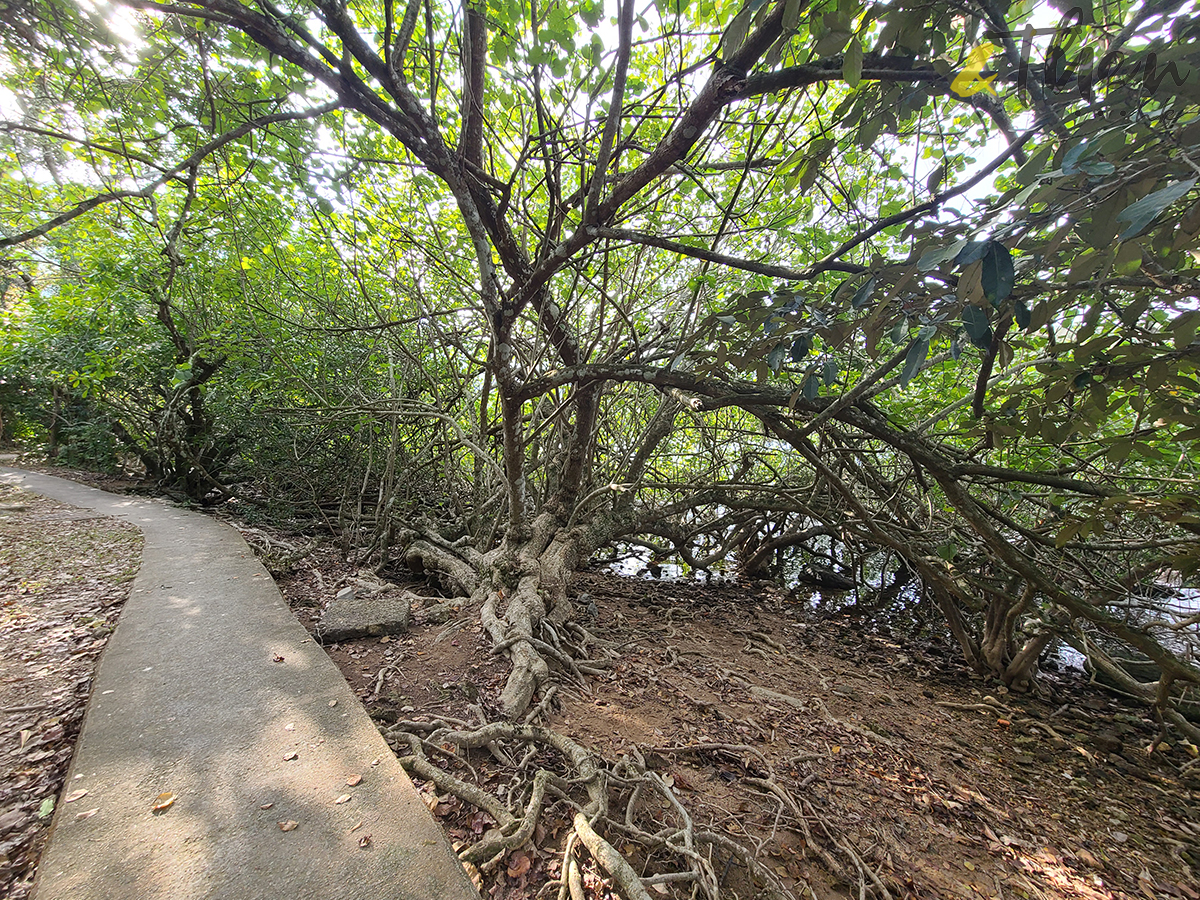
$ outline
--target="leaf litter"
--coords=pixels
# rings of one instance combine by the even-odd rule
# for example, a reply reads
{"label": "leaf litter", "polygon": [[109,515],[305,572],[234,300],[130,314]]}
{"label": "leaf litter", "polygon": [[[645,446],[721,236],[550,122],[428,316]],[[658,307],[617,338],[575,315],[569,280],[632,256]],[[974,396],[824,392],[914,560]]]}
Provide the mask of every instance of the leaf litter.
{"label": "leaf litter", "polygon": [[[0,844],[0,897],[23,900],[30,895],[36,867],[76,742],[97,661],[127,597],[140,561],[142,538],[138,529],[7,485],[0,485],[0,660],[4,660],[4,676],[0,681]],[[61,798],[72,804],[88,793],[78,787]],[[76,819],[86,819],[98,814],[99,807],[74,814]]]}

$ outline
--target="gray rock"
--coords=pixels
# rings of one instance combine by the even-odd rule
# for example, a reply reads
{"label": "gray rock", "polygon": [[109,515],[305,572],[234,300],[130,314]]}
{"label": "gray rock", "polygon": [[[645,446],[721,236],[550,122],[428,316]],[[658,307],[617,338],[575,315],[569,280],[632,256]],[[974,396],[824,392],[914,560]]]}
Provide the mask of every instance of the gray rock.
{"label": "gray rock", "polygon": [[447,622],[452,618],[456,611],[449,603],[440,603],[430,607],[424,611],[424,620],[430,624],[443,624]]}
{"label": "gray rock", "polygon": [[340,595],[331,602],[317,626],[317,634],[322,642],[327,643],[364,637],[400,634],[407,630],[410,619],[410,599],[407,593],[388,593],[356,598],[353,593],[346,597]]}

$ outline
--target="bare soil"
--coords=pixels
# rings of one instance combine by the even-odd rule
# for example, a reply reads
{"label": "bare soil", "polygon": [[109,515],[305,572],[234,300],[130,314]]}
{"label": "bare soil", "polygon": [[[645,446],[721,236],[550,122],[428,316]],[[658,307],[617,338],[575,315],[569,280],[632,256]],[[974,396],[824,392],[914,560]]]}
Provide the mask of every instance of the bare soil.
{"label": "bare soil", "polygon": [[[896,898],[1029,898],[1200,897],[1200,767],[1190,744],[1157,744],[1159,729],[1146,712],[1087,684],[1082,673],[1043,674],[1036,695],[1016,695],[984,682],[959,665],[951,648],[938,642],[908,646],[868,633],[853,619],[818,618],[810,606],[769,585],[662,583],[591,572],[580,574],[572,587],[594,598],[598,614],[588,629],[624,649],[609,674],[559,695],[545,724],[611,761],[635,753],[669,781],[698,825],[742,841],[799,897],[856,897],[858,888],[830,876],[821,854],[847,844]],[[403,637],[362,639],[326,648],[381,727],[400,720],[493,718],[506,670],[468,609],[446,622],[423,622],[424,610],[415,610],[416,625]],[[558,879],[571,810],[552,806],[531,842],[482,875],[485,897],[535,897],[548,880]],[[312,628],[324,603],[356,573],[328,550],[278,579],[301,620]],[[475,840],[483,826],[478,810],[425,784],[430,806],[458,846]],[[505,783],[514,774],[485,755],[467,759],[485,790]],[[721,860],[730,896],[755,896],[735,861]],[[804,822],[768,786],[772,782],[799,801]],[[589,897],[610,897],[605,880],[592,871]],[[637,860],[638,847],[618,847]]]}
{"label": "bare soil", "polygon": [[[97,660],[114,626],[140,562],[142,536],[135,527],[0,484],[0,897],[23,898],[30,894],[36,866],[75,745]],[[86,802],[80,802],[80,813],[86,813]]]}

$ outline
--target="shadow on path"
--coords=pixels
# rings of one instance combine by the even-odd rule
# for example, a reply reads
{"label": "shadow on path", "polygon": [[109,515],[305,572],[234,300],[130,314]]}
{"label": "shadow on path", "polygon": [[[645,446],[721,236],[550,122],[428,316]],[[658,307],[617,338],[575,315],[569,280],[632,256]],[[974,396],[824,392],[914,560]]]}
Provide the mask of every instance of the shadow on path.
{"label": "shadow on path", "polygon": [[[407,776],[332,662],[292,615],[275,584],[237,532],[203,515],[171,507],[161,501],[122,497],[49,476],[0,467],[0,481],[134,523],[146,536],[141,570],[100,663],[64,794],[86,790],[86,795],[58,806],[48,845],[39,866],[35,900],[108,900],[166,898],[406,900],[479,897]],[[152,813],[156,798],[166,792],[178,797],[167,810]],[[296,829],[283,833],[277,822],[297,821]]]}

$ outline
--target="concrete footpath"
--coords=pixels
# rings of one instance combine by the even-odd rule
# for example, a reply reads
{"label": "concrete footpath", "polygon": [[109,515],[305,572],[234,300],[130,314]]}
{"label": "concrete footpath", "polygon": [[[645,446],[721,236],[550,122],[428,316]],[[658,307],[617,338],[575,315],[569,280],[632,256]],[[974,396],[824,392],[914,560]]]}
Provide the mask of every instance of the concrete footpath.
{"label": "concrete footpath", "polygon": [[[0,481],[136,524],[146,536],[142,565],[116,629],[101,658],[81,734],[39,870],[35,900],[185,900],[189,898],[328,900],[452,900],[479,898],[436,823],[336,667],[292,615],[272,579],[236,531],[210,518],[157,501],[118,496],[53,477],[0,467]],[[176,795],[167,809],[152,810],[163,793]],[[278,823],[297,823],[285,833]]]}

